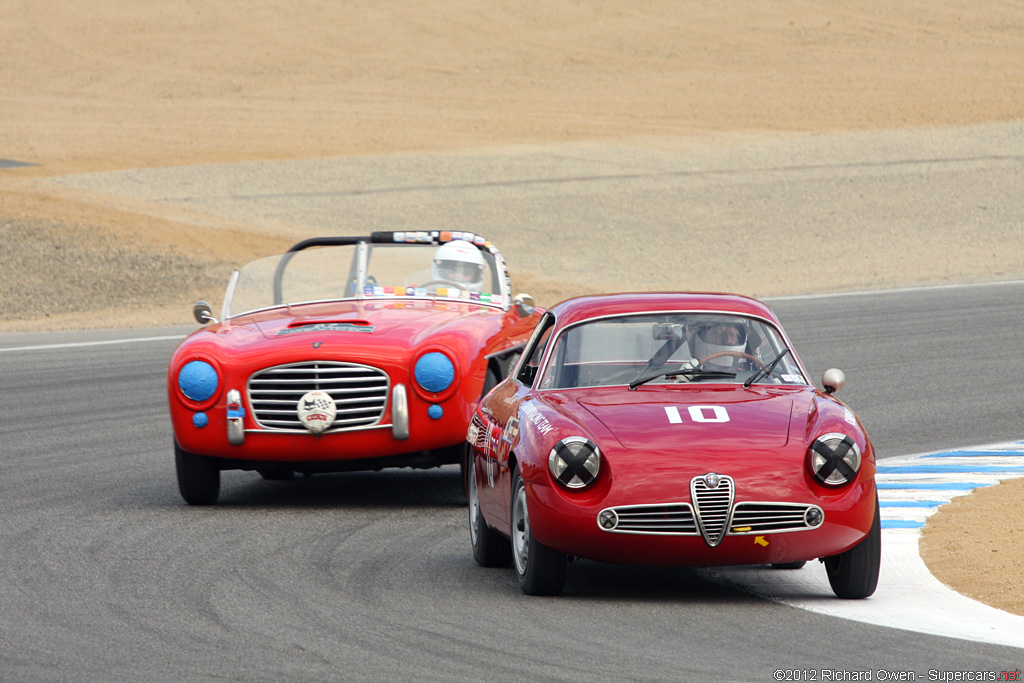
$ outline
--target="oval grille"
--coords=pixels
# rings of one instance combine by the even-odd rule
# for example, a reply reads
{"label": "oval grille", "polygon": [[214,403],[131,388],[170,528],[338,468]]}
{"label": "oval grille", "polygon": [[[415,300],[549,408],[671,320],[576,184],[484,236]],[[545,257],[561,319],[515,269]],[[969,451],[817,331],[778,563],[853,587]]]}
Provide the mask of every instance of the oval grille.
{"label": "oval grille", "polygon": [[603,529],[611,532],[677,535],[697,535],[697,528],[690,506],[685,503],[671,503],[669,504],[659,504],[624,506],[610,508],[617,516],[618,521],[613,529]]}
{"label": "oval grille", "polygon": [[733,513],[730,533],[743,534],[805,530],[820,526],[820,520],[817,526],[810,525],[806,520],[806,513],[813,508],[817,508],[820,514],[821,509],[814,505],[762,502],[737,503]]}
{"label": "oval grille", "polygon": [[716,476],[717,484],[714,488],[710,487],[706,481],[711,475],[691,479],[691,494],[696,510],[698,526],[706,542],[712,547],[717,546],[721,541],[728,526],[734,494],[734,487],[733,480],[726,476]]}
{"label": "oval grille", "polygon": [[386,373],[373,367],[352,363],[318,361],[275,366],[250,375],[248,386],[249,401],[258,424],[265,429],[283,431],[307,431],[299,421],[297,409],[299,400],[305,393],[315,390],[325,391],[333,397],[337,410],[337,416],[329,431],[364,428],[376,425],[384,414],[389,390],[389,380]]}

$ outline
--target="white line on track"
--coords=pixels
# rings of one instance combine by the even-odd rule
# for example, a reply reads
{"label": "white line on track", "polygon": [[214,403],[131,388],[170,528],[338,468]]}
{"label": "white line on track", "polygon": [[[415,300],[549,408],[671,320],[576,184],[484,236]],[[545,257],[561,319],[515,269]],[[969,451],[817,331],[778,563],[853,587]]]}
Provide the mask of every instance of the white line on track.
{"label": "white line on track", "polygon": [[186,335],[173,335],[169,336],[162,336],[138,338],[129,338],[84,342],[63,343],[59,344],[39,345],[16,347],[0,348],[0,353],[9,352],[18,352],[76,348],[111,345],[177,340],[183,339]]}
{"label": "white line on track", "polygon": [[955,497],[968,494],[978,487],[993,485],[1003,480],[1024,476],[1024,442],[1018,442],[891,458],[879,461],[877,478],[882,520],[882,563],[879,584],[875,594],[866,600],[840,600],[832,594],[823,564],[811,561],[801,570],[775,570],[763,568],[729,568],[710,572],[727,581],[775,601],[822,614],[911,631],[1001,645],[1024,648],[1024,617],[979,603],[950,589],[932,575],[919,555],[919,540],[926,518]]}

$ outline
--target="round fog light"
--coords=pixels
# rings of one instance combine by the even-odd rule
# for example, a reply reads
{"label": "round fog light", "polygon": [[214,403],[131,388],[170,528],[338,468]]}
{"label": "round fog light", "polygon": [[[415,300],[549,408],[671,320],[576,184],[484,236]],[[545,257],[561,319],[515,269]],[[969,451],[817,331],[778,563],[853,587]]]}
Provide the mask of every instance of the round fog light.
{"label": "round fog light", "polygon": [[601,527],[606,530],[612,530],[617,526],[618,520],[617,513],[613,510],[603,510],[599,515],[598,522]]}
{"label": "round fog light", "polygon": [[804,520],[808,527],[817,527],[823,522],[823,513],[821,509],[816,507],[810,507],[805,513]]}

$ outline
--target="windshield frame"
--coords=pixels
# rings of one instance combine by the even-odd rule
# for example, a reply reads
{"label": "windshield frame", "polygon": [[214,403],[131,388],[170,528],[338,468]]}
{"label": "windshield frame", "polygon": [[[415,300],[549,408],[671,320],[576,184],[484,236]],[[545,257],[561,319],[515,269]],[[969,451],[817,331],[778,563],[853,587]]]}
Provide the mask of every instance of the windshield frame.
{"label": "windshield frame", "polygon": [[[542,359],[538,366],[532,386],[533,391],[563,391],[615,389],[629,390],[629,383],[568,387],[542,387],[543,378],[547,377],[550,364],[553,362],[553,356],[565,334],[581,326],[598,322],[623,318],[700,315],[713,316],[730,316],[757,321],[774,330],[783,346],[778,351],[789,347],[788,356],[800,371],[802,381],[779,385],[755,383],[748,388],[760,386],[806,388],[813,385],[809,378],[809,373],[796,353],[785,331],[779,323],[765,316],[722,309],[674,309],[670,310],[635,310],[630,312],[596,316],[573,322],[560,329],[556,329],[551,337],[547,340]],[[717,381],[707,381],[696,385],[690,384],[645,384],[641,386],[672,387],[690,387],[726,386],[744,388],[742,381],[721,382]]]}
{"label": "windshield frame", "polygon": [[[368,236],[350,237],[322,237],[307,239],[293,246],[286,253],[255,260],[234,271],[231,275],[222,305],[222,319],[227,320],[265,311],[294,306],[338,301],[387,300],[439,301],[492,307],[507,311],[512,305],[510,280],[503,257],[494,245],[480,235],[463,231],[377,231]],[[367,289],[375,289],[368,284],[369,256],[372,248],[435,247],[457,240],[469,242],[480,251],[498,291],[489,293],[490,299],[475,298],[470,290],[462,290],[459,296],[441,295],[436,292],[423,294],[376,293],[367,294]],[[345,247],[356,247],[353,261],[355,280],[355,291],[350,295],[286,302],[282,293],[282,278],[294,256],[298,252],[319,247]],[[231,310],[241,272],[246,266],[262,261],[271,261],[278,258],[272,282],[266,284],[272,288],[273,304],[235,312]]]}

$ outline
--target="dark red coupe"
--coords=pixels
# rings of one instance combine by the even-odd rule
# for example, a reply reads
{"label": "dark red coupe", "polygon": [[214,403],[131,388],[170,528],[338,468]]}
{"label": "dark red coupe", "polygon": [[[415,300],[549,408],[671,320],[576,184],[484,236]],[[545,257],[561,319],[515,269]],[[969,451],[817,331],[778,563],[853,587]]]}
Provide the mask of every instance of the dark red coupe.
{"label": "dark red coupe", "polygon": [[841,598],[864,598],[875,592],[880,564],[880,529],[873,448],[863,426],[850,409],[832,395],[845,381],[842,371],[826,370],[822,390],[815,388],[771,309],[753,298],[719,294],[643,293],[577,297],[545,311],[512,374],[487,395],[476,411],[467,435],[471,464],[466,470],[472,547],[475,560],[483,566],[513,565],[521,588],[527,594],[556,594],[562,592],[570,558],[616,563],[697,566],[764,565],[794,570],[809,560],[822,559],[833,591]]}
{"label": "dark red coupe", "polygon": [[190,504],[213,504],[219,496],[222,469],[254,470],[270,480],[306,473],[399,466],[426,467],[463,462],[465,433],[481,396],[505,375],[540,317],[526,294],[513,298],[504,261],[494,244],[468,232],[430,231],[425,232],[376,232],[369,236],[313,238],[295,245],[287,254],[256,260],[232,274],[218,322],[205,302],[196,303],[195,315],[206,326],[186,338],[173,354],[168,367],[168,390],[180,495]]}

